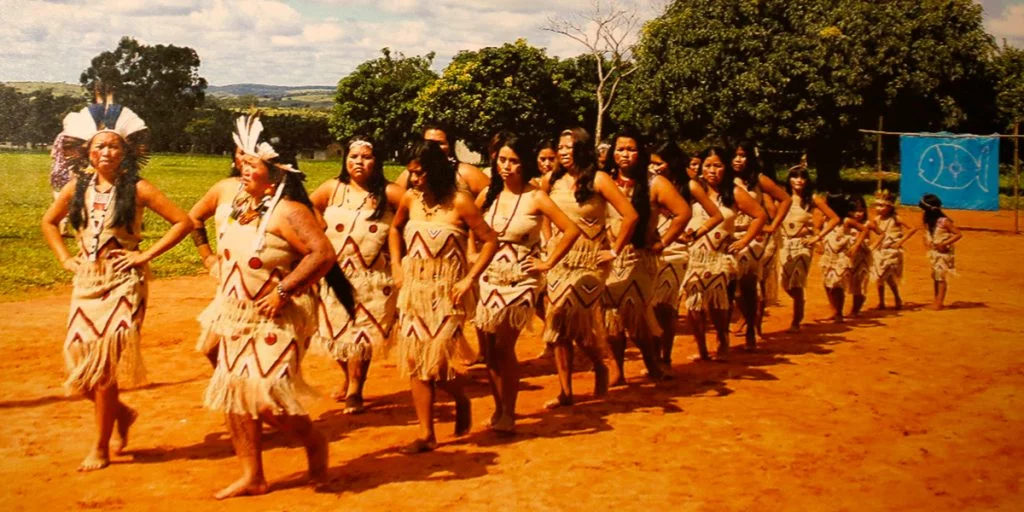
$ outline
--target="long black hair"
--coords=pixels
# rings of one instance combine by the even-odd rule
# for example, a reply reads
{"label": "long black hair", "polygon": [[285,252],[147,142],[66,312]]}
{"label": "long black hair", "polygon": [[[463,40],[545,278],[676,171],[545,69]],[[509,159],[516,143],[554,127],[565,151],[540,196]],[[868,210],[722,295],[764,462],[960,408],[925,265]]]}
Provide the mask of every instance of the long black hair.
{"label": "long black hair", "polygon": [[850,216],[850,215],[854,209],[854,207],[851,197],[845,194],[839,193],[831,193],[831,192],[826,195],[826,203],[836,214],[840,219],[844,219]]}
{"label": "long black hair", "polygon": [[[578,204],[584,204],[594,193],[594,179],[597,173],[595,150],[590,134],[583,127],[572,127],[561,132],[559,137],[570,136],[574,142],[572,151],[574,168],[578,170],[578,174],[574,196]],[[561,165],[553,174],[550,180],[551,186],[568,171]]]}
{"label": "long black hair", "polygon": [[731,153],[720,147],[713,146],[705,149],[698,155],[701,161],[701,168],[703,172],[704,161],[713,156],[719,158],[723,166],[723,175],[717,189],[722,205],[731,209],[735,204],[735,186],[734,179],[735,175],[728,157]]}
{"label": "long black hair", "polygon": [[[133,233],[137,210],[136,199],[136,185],[140,179],[138,162],[132,146],[119,136],[119,142],[124,155],[122,160],[113,185],[115,199],[114,212],[111,223],[112,227],[124,227],[128,233]],[[93,184],[93,179],[88,175],[79,174],[77,179],[75,192],[70,205],[68,217],[69,222],[76,230],[80,230],[85,226],[88,214],[85,196],[88,189]],[[87,155],[93,140],[89,140],[85,145],[84,151]]]}
{"label": "long black hair", "polygon": [[[736,176],[742,180],[748,190],[752,190],[758,185],[759,177],[762,173],[763,168],[758,145],[752,141],[748,140],[742,140],[737,144],[733,150],[733,160],[741,148],[745,151],[746,162],[743,173],[736,172]],[[732,161],[731,159],[728,166],[732,167]]]}
{"label": "long black hair", "polygon": [[923,196],[918,205],[923,211],[923,221],[927,226],[930,234],[934,234],[938,221],[942,218],[947,217],[941,208],[942,204],[941,199],[935,194],[928,193]]}
{"label": "long black hair", "polygon": [[[267,166],[271,180],[284,188],[282,192],[282,199],[288,199],[305,205],[313,213],[314,208],[306,190],[304,186],[305,175],[301,173],[290,172],[281,168],[282,165],[289,165],[298,170],[298,162],[294,153],[285,153],[270,160],[263,161]],[[326,284],[331,288],[339,302],[351,316],[355,314],[355,300],[353,288],[350,282],[344,274],[336,260],[324,277]]]}
{"label": "long black hair", "polygon": [[667,141],[654,146],[649,154],[657,155],[666,163],[668,170],[666,177],[673,185],[684,199],[688,202],[692,202],[693,198],[689,186],[690,179],[687,169],[690,158],[675,142]]}
{"label": "long black hair", "polygon": [[528,141],[514,134],[506,134],[494,157],[491,162],[491,173],[490,182],[481,211],[487,210],[496,199],[504,188],[505,184],[497,168],[498,156],[502,148],[507,147],[512,150],[519,159],[522,178],[524,185],[539,175],[536,158],[532,158],[531,145]]}
{"label": "long black hair", "polygon": [[791,183],[791,179],[801,177],[805,179],[806,183],[804,188],[799,197],[800,202],[799,207],[806,209],[813,208],[814,185],[807,168],[801,165],[797,165],[789,169],[786,182],[786,190],[792,195],[793,192]]}
{"label": "long black hair", "polygon": [[438,203],[444,203],[454,196],[457,190],[456,174],[458,164],[451,161],[444,152],[439,143],[432,141],[422,141],[414,144],[407,154],[406,160],[407,164],[413,161],[419,162],[425,174],[425,188]]}
{"label": "long black hair", "polygon": [[618,142],[622,139],[632,139],[636,145],[638,157],[634,165],[628,170],[629,176],[634,182],[634,187],[631,199],[631,203],[638,214],[639,220],[631,238],[632,245],[637,249],[646,247],[647,229],[651,216],[651,206],[649,184],[647,172],[650,162],[650,154],[647,149],[644,139],[636,132],[626,129],[615,135],[612,139],[612,143],[608,157],[612,165],[605,166],[613,178],[620,177],[623,171],[613,159]]}
{"label": "long black hair", "polygon": [[367,186],[368,191],[375,201],[375,207],[373,213],[366,219],[371,220],[379,220],[388,207],[386,192],[388,182],[383,172],[383,163],[377,150],[377,146],[366,137],[356,136],[351,139],[344,151],[341,169],[337,179],[342,183],[349,184],[352,180],[347,168],[347,159],[352,150],[353,146],[357,144],[369,147],[374,160]]}

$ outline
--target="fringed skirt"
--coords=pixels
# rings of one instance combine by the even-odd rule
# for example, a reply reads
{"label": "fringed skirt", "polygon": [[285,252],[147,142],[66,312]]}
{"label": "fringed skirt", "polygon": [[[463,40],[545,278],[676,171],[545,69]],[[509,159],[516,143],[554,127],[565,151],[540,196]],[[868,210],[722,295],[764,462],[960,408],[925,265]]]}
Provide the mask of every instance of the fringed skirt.
{"label": "fringed skirt", "polygon": [[546,276],[547,284],[545,329],[542,338],[547,343],[576,343],[582,346],[605,347],[606,337],[604,330],[601,297],[609,270],[607,266],[599,266],[597,262],[602,245],[601,241],[580,237],[570,251]]}
{"label": "fringed skirt", "polygon": [[884,283],[891,279],[895,279],[898,283],[902,278],[903,272],[903,267],[904,253],[902,248],[879,248],[872,253],[872,277],[879,283]]}
{"label": "fringed skirt", "polygon": [[780,284],[784,290],[801,289],[806,287],[812,256],[812,248],[803,244],[805,238],[792,238],[782,237],[779,255],[781,270]]}
{"label": "fringed skirt", "polygon": [[336,361],[358,360],[369,361],[375,355],[386,355],[390,348],[390,337],[396,314],[397,293],[390,273],[374,270],[345,273],[354,291],[356,303],[354,317],[349,314],[337,299],[332,289],[324,282],[320,282],[320,303],[318,307],[318,329],[315,339],[316,346]]}
{"label": "fringed skirt", "polygon": [[866,295],[870,280],[872,261],[872,252],[866,247],[861,247],[855,252],[851,264],[850,285],[847,291],[856,296],[862,296]]}
{"label": "fringed skirt", "polygon": [[655,306],[664,305],[670,306],[674,310],[678,309],[680,303],[683,283],[689,259],[689,253],[688,248],[670,250],[666,249],[659,260],[659,266],[656,278],[653,301]]}
{"label": "fringed skirt", "polygon": [[539,298],[544,288],[544,280],[539,274],[523,273],[519,262],[501,261],[492,261],[479,279],[479,298],[474,319],[475,326],[482,331],[492,333],[500,326],[506,323],[514,330],[521,331],[528,323],[537,310]]}
{"label": "fringed skirt", "polygon": [[717,310],[725,310],[729,307],[728,284],[736,275],[736,266],[735,259],[730,255],[718,251],[703,248],[691,250],[689,263],[683,285],[686,296],[685,303],[689,312]]}
{"label": "fringed skirt", "polygon": [[458,304],[452,302],[451,294],[453,287],[464,275],[464,263],[455,259],[427,259],[407,257],[402,261],[403,283],[398,295],[398,312],[397,359],[400,372],[403,377],[414,377],[424,381],[453,379],[464,369],[466,362],[475,360],[475,352],[466,340],[462,328],[473,300],[471,289]]}
{"label": "fringed skirt", "polygon": [[927,252],[927,257],[931,267],[933,280],[939,282],[945,282],[948,278],[956,275],[955,264],[955,258],[954,253],[951,249],[946,252],[940,252],[932,249]]}
{"label": "fringed skirt", "polygon": [[850,257],[844,252],[834,253],[827,249],[818,262],[822,270],[824,288],[833,289],[838,288],[844,290],[850,288],[852,276],[852,263]]}
{"label": "fringed skirt", "polygon": [[146,311],[148,295],[148,267],[116,272],[112,269],[113,261],[105,258],[95,263],[84,262],[74,277],[69,317],[63,351],[68,376],[63,385],[69,394],[90,392],[98,385],[114,382],[120,387],[138,386],[146,383],[146,373],[141,354],[140,335]]}
{"label": "fringed skirt", "polygon": [[638,250],[628,247],[612,263],[612,268],[606,281],[602,301],[606,331],[609,336],[623,336],[627,330],[634,337],[659,336],[662,331],[654,314],[655,278],[658,270],[659,258],[648,250]]}
{"label": "fringed skirt", "polygon": [[257,311],[253,302],[243,301],[228,297],[222,300],[219,314],[212,320],[210,329],[218,338],[218,359],[214,374],[205,392],[204,404],[209,409],[230,414],[247,415],[255,419],[262,411],[277,415],[307,415],[300,401],[300,397],[316,395],[303,378],[300,366],[316,328],[315,312],[317,299],[310,293],[295,296],[282,307],[277,317],[267,318]]}

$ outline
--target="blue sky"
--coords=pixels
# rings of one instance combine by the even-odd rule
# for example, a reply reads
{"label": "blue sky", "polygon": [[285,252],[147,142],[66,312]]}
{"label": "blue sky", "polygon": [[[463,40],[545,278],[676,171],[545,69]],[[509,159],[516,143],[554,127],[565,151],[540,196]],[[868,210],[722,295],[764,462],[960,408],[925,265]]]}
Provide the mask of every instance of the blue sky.
{"label": "blue sky", "polygon": [[[590,8],[591,0],[65,0],[0,0],[0,21],[6,29],[0,32],[0,81],[62,81],[75,83],[94,55],[113,48],[124,34],[149,44],[171,44],[195,48],[202,59],[201,75],[214,85],[248,82],[278,85],[332,85],[365,60],[376,57],[383,46],[410,56],[436,51],[435,68],[442,69],[457,51],[492,46],[523,38],[559,57],[580,54],[580,47],[568,39],[540,30],[548,18]],[[1024,46],[1024,0],[977,0],[985,9],[986,28],[1001,41],[1004,37],[1014,46]],[[668,0],[637,0],[646,16],[651,16]]]}

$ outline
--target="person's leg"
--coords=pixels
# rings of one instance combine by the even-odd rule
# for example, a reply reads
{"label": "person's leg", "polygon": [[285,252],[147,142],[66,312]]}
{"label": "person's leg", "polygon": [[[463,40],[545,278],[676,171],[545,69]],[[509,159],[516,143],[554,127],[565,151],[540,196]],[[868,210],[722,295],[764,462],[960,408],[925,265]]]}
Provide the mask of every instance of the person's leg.
{"label": "person's leg", "polygon": [[790,332],[798,332],[804,316],[804,308],[805,304],[803,288],[793,288],[786,291],[793,298],[793,315],[791,325],[789,329]]}
{"label": "person's leg", "polygon": [[936,281],[936,292],[934,306],[935,310],[940,310],[944,308],[944,301],[947,293],[948,287],[947,281]]}
{"label": "person's leg", "polygon": [[711,319],[717,334],[718,346],[716,356],[717,359],[725,359],[730,349],[729,332],[729,311],[725,309],[711,309],[710,314]]}
{"label": "person's leg", "polygon": [[676,326],[676,313],[670,304],[660,304],[655,307],[655,316],[662,331],[661,337],[656,338],[656,352],[666,371],[671,371],[672,355]]}
{"label": "person's leg", "polygon": [[438,380],[437,385],[450,395],[454,399],[456,412],[454,435],[460,437],[468,434],[471,428],[471,402],[464,389],[463,380],[458,376],[451,379]]}
{"label": "person's leg", "polygon": [[608,337],[608,341],[612,354],[614,362],[618,375],[616,381],[609,384],[613,387],[626,386],[626,380],[624,376],[624,362],[626,347],[626,340],[624,332],[619,334]]}
{"label": "person's leg", "polygon": [[707,347],[706,342],[705,323],[704,312],[700,310],[692,311],[688,311],[688,317],[698,349],[699,355],[699,359],[706,361],[710,360],[710,356]]}
{"label": "person's leg", "polygon": [[885,281],[880,279],[878,282],[877,286],[878,302],[877,309],[882,310],[886,309],[885,302]]}
{"label": "person's leg", "polygon": [[328,462],[328,444],[326,438],[315,427],[308,415],[275,415],[274,423],[280,425],[282,430],[293,436],[303,444],[307,456],[308,470],[308,476],[311,482],[322,483],[326,477]]}
{"label": "person's leg", "polygon": [[347,397],[349,385],[349,368],[348,361],[344,360],[335,360],[342,372],[342,379],[337,390],[331,395],[333,399],[340,402],[346,399]]}
{"label": "person's leg", "polygon": [[436,447],[436,439],[433,422],[433,406],[435,391],[434,381],[422,381],[415,376],[411,376],[410,381],[411,394],[415,411],[420,428],[420,434],[418,438],[404,448],[403,452],[410,454],[431,451]]}
{"label": "person's leg", "polygon": [[561,339],[554,346],[554,353],[560,388],[560,392],[557,398],[546,403],[544,407],[551,408],[572,405],[573,401],[572,379],[574,354],[572,342]]}
{"label": "person's leg", "polygon": [[889,276],[888,281],[889,287],[892,293],[894,301],[894,308],[898,310],[902,309],[903,302],[900,293],[898,279],[894,276]]}
{"label": "person's leg", "polygon": [[[599,347],[595,345],[585,345],[580,347],[591,362],[593,368],[595,381],[594,388],[594,396],[600,397],[608,395],[609,383],[609,370],[604,361],[604,355]],[[624,377],[620,374],[620,378],[624,381]]]}
{"label": "person's leg", "polygon": [[488,356],[486,362],[491,393],[495,404],[495,410],[488,422],[488,427],[493,427],[501,417],[503,413],[503,400],[502,396],[500,359],[495,346],[496,341],[496,337],[495,333],[490,333],[477,329],[476,332],[480,345],[487,345],[487,350]]}
{"label": "person's leg", "polygon": [[830,290],[830,301],[834,304],[835,314],[833,318],[836,323],[844,323],[845,291],[842,287],[835,287]]}
{"label": "person's leg", "polygon": [[503,325],[499,330],[497,337],[497,341],[493,347],[493,357],[496,377],[495,382],[498,389],[496,400],[496,411],[501,413],[491,425],[493,429],[499,432],[513,432],[515,424],[515,416],[519,387],[520,370],[515,351],[515,345],[519,335],[518,331],[507,325]]}
{"label": "person's leg", "polygon": [[214,497],[218,500],[237,496],[263,494],[267,492],[268,486],[264,475],[262,463],[262,443],[261,422],[247,415],[229,414],[227,416],[227,424],[235,453],[242,466],[242,476],[233,483],[217,492]]}
{"label": "person's leg", "polygon": [[740,278],[739,285],[741,293],[740,300],[740,308],[744,318],[745,324],[745,346],[748,350],[756,348],[756,331],[758,323],[759,299],[757,289],[758,283],[756,275],[748,275]]}
{"label": "person's leg", "polygon": [[97,431],[97,437],[95,443],[88,454],[78,467],[78,471],[86,472],[106,468],[109,464],[109,446],[117,415],[121,406],[118,397],[118,388],[115,382],[99,384],[88,396],[92,399],[94,406],[94,414]]}
{"label": "person's leg", "polygon": [[363,390],[371,361],[369,358],[364,360],[359,356],[352,356],[347,363],[348,369],[348,380],[345,400],[346,406],[343,410],[343,414],[359,414],[365,411],[363,396]]}
{"label": "person's leg", "polygon": [[118,400],[117,410],[115,416],[114,447],[114,453],[118,455],[122,454],[128,443],[130,429],[137,419],[139,413],[122,402]]}

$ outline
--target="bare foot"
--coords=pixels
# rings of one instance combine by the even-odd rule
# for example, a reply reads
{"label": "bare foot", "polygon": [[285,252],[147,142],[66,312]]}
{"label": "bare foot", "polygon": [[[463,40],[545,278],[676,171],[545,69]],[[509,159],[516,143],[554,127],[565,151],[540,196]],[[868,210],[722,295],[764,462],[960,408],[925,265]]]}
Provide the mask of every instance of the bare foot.
{"label": "bare foot", "polygon": [[326,483],[327,477],[328,457],[329,453],[327,441],[319,431],[313,431],[312,435],[312,442],[305,447],[308,464],[308,476],[311,483],[316,484]]}
{"label": "bare foot", "polygon": [[80,472],[88,472],[106,468],[109,464],[109,457],[97,450],[92,452],[82,461],[77,469]]}
{"label": "bare foot", "polygon": [[402,454],[411,455],[433,451],[436,447],[436,441],[433,437],[428,439],[417,439],[412,442],[401,449]]}
{"label": "bare foot", "polygon": [[695,362],[707,362],[711,360],[710,356],[708,355],[697,354],[689,357],[690,361]]}
{"label": "bare foot", "polygon": [[902,300],[895,300],[894,309],[897,310],[901,310],[903,306],[903,304]]}
{"label": "bare foot", "polygon": [[454,435],[457,437],[462,437],[469,433],[471,426],[471,403],[468,398],[456,402],[456,407],[455,428]]}
{"label": "bare foot", "polygon": [[129,437],[129,430],[138,418],[138,412],[131,408],[123,405],[117,418],[114,442],[114,453],[118,455],[122,454],[125,447],[127,446]]}
{"label": "bare foot", "polygon": [[515,432],[515,419],[511,416],[503,416],[490,427],[494,432],[500,435],[513,435]]}
{"label": "bare foot", "polygon": [[544,404],[545,409],[554,409],[562,407],[567,407],[573,405],[573,399],[563,394],[559,394],[557,398],[549,401]]}
{"label": "bare foot", "polygon": [[214,499],[221,500],[233,497],[244,496],[251,496],[265,494],[268,489],[268,483],[261,477],[248,477],[244,476],[218,492],[214,495]]}
{"label": "bare foot", "polygon": [[799,325],[794,324],[790,326],[787,330],[787,332],[792,333],[799,333],[801,329]]}
{"label": "bare foot", "polygon": [[354,394],[345,398],[346,407],[343,409],[342,413],[348,415],[362,414],[366,409],[361,395]]}
{"label": "bare foot", "polygon": [[874,308],[877,310],[885,310],[887,309],[884,303],[880,303]]}
{"label": "bare foot", "polygon": [[335,392],[331,393],[330,397],[337,402],[341,402],[347,400],[347,383],[340,386]]}

